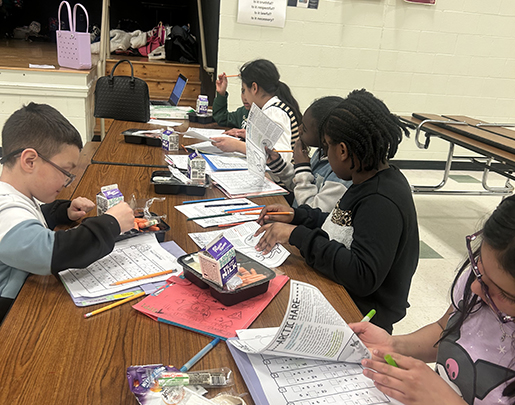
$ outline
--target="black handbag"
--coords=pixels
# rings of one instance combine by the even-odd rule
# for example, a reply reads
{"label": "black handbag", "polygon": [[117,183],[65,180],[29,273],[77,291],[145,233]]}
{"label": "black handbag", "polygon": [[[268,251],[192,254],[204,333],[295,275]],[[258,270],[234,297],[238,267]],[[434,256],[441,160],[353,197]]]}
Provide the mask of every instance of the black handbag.
{"label": "black handbag", "polygon": [[[150,121],[150,108],[149,91],[148,86],[144,80],[134,77],[133,66],[129,60],[120,60],[113,68],[109,76],[100,77],[97,81],[95,91],[95,103],[94,116],[98,118],[110,118],[118,120],[144,122]],[[129,63],[131,67],[131,76],[114,76],[115,69],[119,64],[125,62]]]}

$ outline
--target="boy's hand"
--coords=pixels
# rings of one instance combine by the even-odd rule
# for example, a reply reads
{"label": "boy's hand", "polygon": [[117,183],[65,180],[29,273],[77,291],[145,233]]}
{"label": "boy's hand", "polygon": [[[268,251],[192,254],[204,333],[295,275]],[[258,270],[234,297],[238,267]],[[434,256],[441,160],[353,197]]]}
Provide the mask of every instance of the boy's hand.
{"label": "boy's hand", "polygon": [[254,236],[256,236],[264,232],[266,232],[259,241],[256,246],[256,250],[262,252],[262,254],[268,254],[273,248],[277,243],[288,243],[292,231],[297,227],[294,225],[282,223],[273,223],[271,224],[267,224],[263,226],[256,232]]}
{"label": "boy's hand", "polygon": [[223,96],[225,95],[228,85],[228,81],[225,72],[219,75],[218,74],[218,79],[216,81],[216,89],[217,93]]}
{"label": "boy's hand", "polygon": [[300,138],[296,141],[293,152],[293,157],[294,161],[296,164],[301,163],[308,163],[310,162],[309,153],[309,148],[302,142]]}
{"label": "boy's hand", "polygon": [[228,135],[235,137],[242,138],[240,139],[245,139],[246,137],[246,130],[244,129],[233,128],[226,131],[222,133]]}
{"label": "boy's hand", "polygon": [[[256,221],[259,225],[263,226],[267,222],[272,222],[270,221],[277,222],[289,223],[293,220],[294,214],[293,216],[294,210],[292,207],[285,205],[277,204],[273,204],[265,207],[261,210],[259,217]],[[293,215],[269,215],[270,212],[291,212]],[[259,235],[259,229],[254,236]]]}
{"label": "boy's hand", "polygon": [[269,164],[279,158],[279,153],[272,149],[269,149],[269,148],[265,146],[265,151],[267,155],[267,164]]}
{"label": "boy's hand", "polygon": [[378,351],[375,354],[382,358],[387,354],[390,354],[399,367],[392,366],[382,361],[378,361],[366,359],[361,364],[366,368],[362,373],[367,377],[373,380],[376,387],[382,392],[406,405],[429,405],[436,404],[457,405],[466,404],[464,400],[451,388],[447,382],[422,361],[409,357],[394,353],[389,353]]}
{"label": "boy's hand", "polygon": [[95,203],[88,199],[83,197],[78,197],[71,201],[71,203],[67,210],[68,218],[72,221],[76,221],[80,219],[86,215],[90,211],[95,207]]}
{"label": "boy's hand", "polygon": [[118,222],[120,227],[121,233],[126,232],[133,228],[134,222],[134,213],[132,208],[125,202],[121,202],[105,212],[114,217]]}

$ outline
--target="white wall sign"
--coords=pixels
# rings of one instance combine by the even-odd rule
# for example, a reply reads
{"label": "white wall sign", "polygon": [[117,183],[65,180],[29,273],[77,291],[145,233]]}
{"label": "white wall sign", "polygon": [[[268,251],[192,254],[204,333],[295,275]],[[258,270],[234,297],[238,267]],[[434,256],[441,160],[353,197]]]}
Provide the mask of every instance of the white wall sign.
{"label": "white wall sign", "polygon": [[239,0],[238,5],[238,13],[237,22],[239,23],[284,28],[285,23],[287,0]]}

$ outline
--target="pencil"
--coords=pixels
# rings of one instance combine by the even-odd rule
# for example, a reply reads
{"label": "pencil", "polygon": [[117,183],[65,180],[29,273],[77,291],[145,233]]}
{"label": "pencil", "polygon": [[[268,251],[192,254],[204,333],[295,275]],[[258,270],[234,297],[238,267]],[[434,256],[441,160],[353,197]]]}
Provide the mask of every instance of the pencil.
{"label": "pencil", "polygon": [[203,199],[199,200],[195,200],[183,201],[182,204],[198,203],[205,202],[217,201],[226,200],[226,198],[224,197],[218,197],[220,198]]}
{"label": "pencil", "polygon": [[159,272],[137,277],[119,281],[118,281],[109,285],[114,286],[144,279],[151,278],[171,273],[175,271],[175,269],[171,269],[173,270],[167,270]]}
{"label": "pencil", "polygon": [[232,75],[226,75],[227,78],[236,77],[240,77],[240,74],[236,74]]}
{"label": "pencil", "polygon": [[236,222],[238,223],[223,224],[219,224],[218,227],[227,227],[240,225],[246,223],[244,222]]}
{"label": "pencil", "polygon": [[[291,212],[268,212],[264,214],[267,215],[292,215],[295,213]],[[242,214],[244,215],[257,215],[262,211],[257,211],[259,212],[246,212]]]}
{"label": "pencil", "polygon": [[247,208],[237,209],[230,209],[224,210],[224,212],[229,213],[235,213],[249,211],[254,211],[262,208],[266,206],[264,205],[259,205],[261,206],[256,206]]}
{"label": "pencil", "polygon": [[189,154],[190,153],[187,149],[183,144],[179,145],[184,149],[185,152]]}
{"label": "pencil", "polygon": [[294,151],[292,150],[274,150],[275,152],[282,153],[291,153]]}
{"label": "pencil", "polygon": [[220,217],[233,215],[230,213],[225,213],[223,214],[219,214],[211,215],[196,217],[187,218],[187,221],[197,220],[202,219],[206,219]]}
{"label": "pencil", "polygon": [[132,295],[127,298],[122,300],[106,306],[91,312],[84,315],[85,318],[88,318],[99,313],[103,312],[120,305],[142,296],[146,294],[143,290],[142,292]]}
{"label": "pencil", "polygon": [[205,208],[218,207],[237,206],[249,205],[250,204],[246,202],[243,203],[239,203],[227,204],[220,204],[206,205],[204,206]]}

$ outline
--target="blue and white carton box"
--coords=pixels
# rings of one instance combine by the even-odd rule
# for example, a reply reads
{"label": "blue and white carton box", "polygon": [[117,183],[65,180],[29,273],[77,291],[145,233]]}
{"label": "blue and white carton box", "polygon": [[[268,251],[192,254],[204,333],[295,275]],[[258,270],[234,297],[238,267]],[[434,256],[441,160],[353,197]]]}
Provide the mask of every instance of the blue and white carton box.
{"label": "blue and white carton box", "polygon": [[124,201],[124,196],[118,188],[118,184],[112,184],[112,185],[101,187],[101,192],[96,195],[97,213],[98,216],[103,214],[109,209],[119,203]]}
{"label": "blue and white carton box", "polygon": [[238,272],[238,268],[236,258],[236,253],[233,245],[221,234],[216,238],[202,250],[199,253],[198,257],[203,278],[213,282],[222,287]]}
{"label": "blue and white carton box", "polygon": [[193,183],[198,185],[202,185],[205,183],[206,161],[197,150],[189,155],[188,164],[188,176]]}

